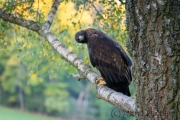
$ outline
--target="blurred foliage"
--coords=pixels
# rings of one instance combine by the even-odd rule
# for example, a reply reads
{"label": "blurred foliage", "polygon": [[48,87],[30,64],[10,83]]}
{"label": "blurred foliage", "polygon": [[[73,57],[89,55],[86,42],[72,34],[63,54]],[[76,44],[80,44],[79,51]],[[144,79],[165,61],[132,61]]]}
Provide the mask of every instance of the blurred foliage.
{"label": "blurred foliage", "polygon": [[[112,120],[112,110],[118,110],[119,114],[118,118],[113,118],[113,120],[126,119],[130,120],[135,119],[106,102],[97,98],[95,94],[96,93],[95,88],[87,81],[83,81],[79,82],[70,75],[73,73],[78,73],[78,71],[67,62],[65,62],[49,44],[49,43],[36,33],[30,31],[25,28],[6,22],[0,19],[0,87],[0,103],[7,106],[20,108],[29,111],[41,113],[48,115],[60,116],[64,118],[78,118],[76,119],[84,118],[88,120],[94,119],[107,120]],[[85,61],[85,63],[90,64],[86,46],[75,42],[74,38],[74,34],[81,29],[92,27],[103,31],[116,40],[126,50],[125,44],[127,37],[125,26],[125,6],[121,4],[118,0],[113,1],[100,0],[96,1],[82,0],[64,0],[59,7],[50,30],[68,49],[72,51]],[[14,14],[18,17],[22,17],[29,20],[33,20],[41,24],[45,21],[51,6],[53,0],[2,0],[0,3],[0,8],[3,8],[6,12]],[[131,84],[130,88],[132,96],[135,97],[134,87]]]}

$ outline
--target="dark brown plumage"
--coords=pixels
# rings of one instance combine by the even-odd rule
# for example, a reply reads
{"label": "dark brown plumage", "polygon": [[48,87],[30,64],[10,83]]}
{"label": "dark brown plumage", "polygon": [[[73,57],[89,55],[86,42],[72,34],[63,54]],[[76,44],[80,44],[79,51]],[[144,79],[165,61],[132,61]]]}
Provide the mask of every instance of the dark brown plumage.
{"label": "dark brown plumage", "polygon": [[130,66],[131,68],[132,63],[130,59],[120,45],[114,40],[113,39],[102,32],[95,29],[89,28],[90,29],[82,30],[76,33],[75,38],[77,42],[82,43],[86,43],[88,48],[89,55],[92,66],[97,68],[100,71],[101,75],[105,80],[107,86],[113,89],[118,92],[121,92],[126,95],[130,96],[129,88],[128,87],[130,83],[132,80]]}

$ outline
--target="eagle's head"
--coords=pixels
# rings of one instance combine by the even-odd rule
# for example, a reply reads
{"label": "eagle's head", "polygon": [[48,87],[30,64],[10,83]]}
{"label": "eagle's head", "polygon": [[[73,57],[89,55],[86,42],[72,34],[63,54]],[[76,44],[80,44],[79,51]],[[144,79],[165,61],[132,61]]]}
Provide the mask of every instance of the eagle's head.
{"label": "eagle's head", "polygon": [[82,30],[78,32],[75,34],[75,40],[79,43],[87,43],[87,41],[85,35],[85,31]]}

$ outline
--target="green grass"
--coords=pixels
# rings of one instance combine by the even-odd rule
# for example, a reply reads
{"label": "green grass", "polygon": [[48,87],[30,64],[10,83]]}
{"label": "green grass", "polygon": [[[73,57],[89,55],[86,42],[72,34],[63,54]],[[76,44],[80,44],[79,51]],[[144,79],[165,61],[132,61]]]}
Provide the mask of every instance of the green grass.
{"label": "green grass", "polygon": [[18,109],[14,109],[1,106],[0,107],[0,120],[59,120],[61,119],[50,117],[49,117],[37,114],[30,113],[26,112],[23,112]]}

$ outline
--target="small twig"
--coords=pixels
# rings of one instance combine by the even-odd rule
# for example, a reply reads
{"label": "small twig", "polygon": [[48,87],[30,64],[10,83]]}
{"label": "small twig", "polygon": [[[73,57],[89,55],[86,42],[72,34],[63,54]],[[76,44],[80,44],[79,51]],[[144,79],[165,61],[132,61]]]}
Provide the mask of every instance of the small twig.
{"label": "small twig", "polygon": [[31,4],[27,7],[24,9],[27,10],[31,9],[34,2],[34,0],[32,0]]}
{"label": "small twig", "polygon": [[38,18],[38,22],[40,22],[39,11],[39,3],[40,5],[39,0],[38,1],[37,5],[38,4],[36,15],[37,20]]}
{"label": "small twig", "polygon": [[79,80],[77,81],[83,80],[81,79],[86,79],[86,77],[82,75],[78,74],[72,74],[73,77],[77,79]]}
{"label": "small twig", "polygon": [[96,11],[104,20],[105,18],[103,16],[96,7],[93,2],[89,1],[88,1]]}
{"label": "small twig", "polygon": [[83,10],[81,14],[80,18],[78,22],[80,27],[80,29],[82,29],[81,25],[81,21],[83,14],[83,13],[85,9],[85,1],[84,4]]}
{"label": "small twig", "polygon": [[124,3],[123,0],[118,0],[123,4],[127,3],[126,2],[126,0],[124,0]]}

